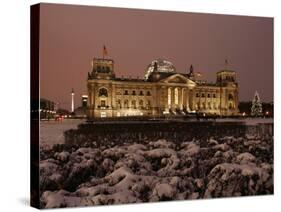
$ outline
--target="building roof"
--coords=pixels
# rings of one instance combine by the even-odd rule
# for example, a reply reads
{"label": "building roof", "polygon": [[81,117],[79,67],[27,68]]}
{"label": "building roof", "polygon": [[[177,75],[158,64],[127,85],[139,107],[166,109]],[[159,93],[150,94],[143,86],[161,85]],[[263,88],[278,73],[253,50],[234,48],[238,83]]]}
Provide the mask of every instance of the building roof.
{"label": "building roof", "polygon": [[165,74],[174,73],[176,72],[176,69],[173,64],[169,61],[161,58],[162,59],[157,59],[152,61],[148,66],[146,69],[145,77],[144,75],[145,80],[148,80],[153,73]]}

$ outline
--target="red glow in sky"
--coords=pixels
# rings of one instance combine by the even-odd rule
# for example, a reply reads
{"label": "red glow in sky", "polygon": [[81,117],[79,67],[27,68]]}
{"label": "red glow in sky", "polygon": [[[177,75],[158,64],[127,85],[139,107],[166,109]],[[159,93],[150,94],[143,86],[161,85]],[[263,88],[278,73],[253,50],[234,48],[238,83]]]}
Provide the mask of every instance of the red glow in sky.
{"label": "red glow in sky", "polygon": [[91,69],[91,61],[93,57],[102,57],[103,51],[103,45],[105,45],[109,57],[115,60],[115,72],[117,76],[143,77],[147,65],[157,58],[165,58],[173,63],[178,72],[186,73],[192,63],[195,71],[203,74],[205,79],[209,81],[215,81],[215,73],[224,67],[224,60],[228,59],[230,69],[237,71],[240,101],[247,101],[252,100],[255,90],[259,92],[262,101],[273,101],[273,19],[260,17],[232,16],[161,11],[127,9],[48,4],[41,4],[40,45],[40,96],[60,103],[61,107],[70,110],[71,97],[70,92],[74,87],[76,106],[81,106],[81,95],[87,93],[86,86],[87,74]]}

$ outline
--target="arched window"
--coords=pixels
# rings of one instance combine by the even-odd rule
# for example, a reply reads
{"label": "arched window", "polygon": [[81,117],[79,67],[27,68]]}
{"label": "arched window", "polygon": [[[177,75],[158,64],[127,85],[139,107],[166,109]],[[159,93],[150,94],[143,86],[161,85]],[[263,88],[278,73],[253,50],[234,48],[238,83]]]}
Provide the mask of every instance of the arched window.
{"label": "arched window", "polygon": [[124,93],[124,95],[128,95],[128,90],[125,90]]}
{"label": "arched window", "polygon": [[132,92],[132,95],[136,95],[136,91],[134,89]]}
{"label": "arched window", "polygon": [[179,102],[179,101],[178,97],[179,99],[179,93],[178,88],[175,88],[175,89],[174,93],[175,91],[174,96],[175,101],[174,101],[177,106]]}
{"label": "arched window", "polygon": [[142,96],[143,96],[143,91],[140,91],[139,95]]}
{"label": "arched window", "polygon": [[146,105],[147,109],[149,109],[151,105],[150,102],[150,100],[148,100]]}
{"label": "arched window", "polygon": [[122,107],[121,104],[121,100],[119,98],[117,101],[117,108],[121,108]]}
{"label": "arched window", "polygon": [[140,100],[139,103],[139,108],[142,109],[143,109],[143,100]]}
{"label": "arched window", "polygon": [[228,96],[228,100],[233,100],[234,98],[232,94],[229,94]]}
{"label": "arched window", "polygon": [[106,67],[102,66],[102,71],[100,72],[105,73],[105,68]]}
{"label": "arched window", "polygon": [[99,91],[99,96],[103,96],[108,97],[108,93],[107,89],[103,88],[102,87]]}
{"label": "arched window", "polygon": [[127,109],[129,108],[128,100],[125,100],[124,103],[124,108],[128,108]]}
{"label": "arched window", "polygon": [[136,109],[136,101],[134,100],[132,100],[132,108]]}
{"label": "arched window", "polygon": [[151,95],[150,91],[147,91],[147,96],[150,96]]}

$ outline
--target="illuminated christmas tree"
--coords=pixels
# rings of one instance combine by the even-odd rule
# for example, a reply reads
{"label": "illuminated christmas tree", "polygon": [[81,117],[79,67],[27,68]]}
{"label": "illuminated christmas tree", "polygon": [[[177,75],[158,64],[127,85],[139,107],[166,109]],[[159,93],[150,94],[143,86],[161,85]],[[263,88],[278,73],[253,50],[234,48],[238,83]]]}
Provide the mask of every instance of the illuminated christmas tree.
{"label": "illuminated christmas tree", "polygon": [[251,114],[252,116],[257,117],[262,115],[262,103],[261,103],[259,95],[257,91],[256,90],[254,97],[252,101]]}

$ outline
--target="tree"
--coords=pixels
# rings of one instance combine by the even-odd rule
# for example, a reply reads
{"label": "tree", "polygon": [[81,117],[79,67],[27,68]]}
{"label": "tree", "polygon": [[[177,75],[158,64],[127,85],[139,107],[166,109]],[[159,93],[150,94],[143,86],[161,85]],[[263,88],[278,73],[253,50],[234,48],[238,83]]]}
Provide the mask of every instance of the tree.
{"label": "tree", "polygon": [[262,115],[262,103],[261,103],[259,95],[257,91],[256,90],[254,97],[252,101],[251,114],[252,116],[257,117]]}

